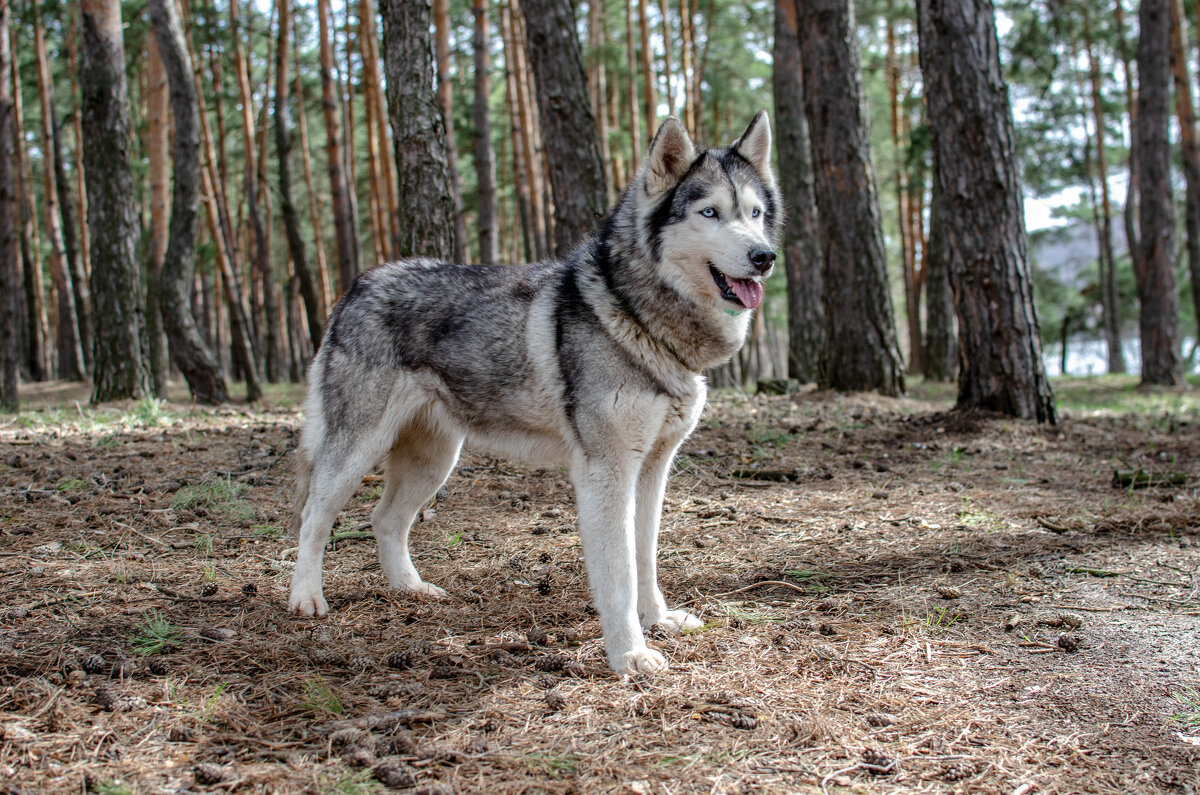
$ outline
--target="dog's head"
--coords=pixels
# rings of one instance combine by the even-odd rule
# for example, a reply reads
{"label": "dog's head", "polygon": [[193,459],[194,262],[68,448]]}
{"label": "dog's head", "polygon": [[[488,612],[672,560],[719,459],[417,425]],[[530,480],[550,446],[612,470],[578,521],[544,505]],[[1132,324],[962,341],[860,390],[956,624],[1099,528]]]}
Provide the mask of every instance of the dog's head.
{"label": "dog's head", "polygon": [[666,119],[656,135],[633,190],[641,191],[642,223],[648,244],[665,277],[691,299],[732,311],[757,308],[764,298],[763,280],[772,273],[782,213],[779,193],[771,166],[771,132],[767,111],[760,111],[740,138],[727,147],[697,151],[683,126],[675,118]]}

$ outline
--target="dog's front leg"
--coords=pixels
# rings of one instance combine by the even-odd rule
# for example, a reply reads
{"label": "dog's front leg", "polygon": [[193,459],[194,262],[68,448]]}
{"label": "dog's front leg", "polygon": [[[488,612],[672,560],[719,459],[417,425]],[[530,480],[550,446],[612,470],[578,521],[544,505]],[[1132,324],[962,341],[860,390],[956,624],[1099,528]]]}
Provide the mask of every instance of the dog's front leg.
{"label": "dog's front leg", "polygon": [[642,625],[646,630],[656,625],[671,633],[700,628],[704,624],[697,617],[684,610],[669,610],[659,587],[657,572],[657,545],[664,497],[669,472],[678,444],[665,443],[652,452],[643,465],[637,483],[636,508],[636,546],[638,611]]}
{"label": "dog's front leg", "polygon": [[592,593],[600,617],[609,665],[617,673],[650,673],[666,670],[667,664],[664,656],[647,646],[638,618],[634,528],[634,500],[638,468],[634,462],[588,459],[581,455],[573,468],[581,540]]}

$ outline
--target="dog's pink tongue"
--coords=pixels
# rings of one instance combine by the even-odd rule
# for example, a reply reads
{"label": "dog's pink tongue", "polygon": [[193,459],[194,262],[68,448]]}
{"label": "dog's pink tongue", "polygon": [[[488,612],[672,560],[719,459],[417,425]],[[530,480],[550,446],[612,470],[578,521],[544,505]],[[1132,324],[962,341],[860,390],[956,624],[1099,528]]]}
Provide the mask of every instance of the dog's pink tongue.
{"label": "dog's pink tongue", "polygon": [[728,283],[743,304],[750,309],[756,309],[761,303],[764,296],[764,289],[762,283],[754,280],[745,280],[729,278]]}

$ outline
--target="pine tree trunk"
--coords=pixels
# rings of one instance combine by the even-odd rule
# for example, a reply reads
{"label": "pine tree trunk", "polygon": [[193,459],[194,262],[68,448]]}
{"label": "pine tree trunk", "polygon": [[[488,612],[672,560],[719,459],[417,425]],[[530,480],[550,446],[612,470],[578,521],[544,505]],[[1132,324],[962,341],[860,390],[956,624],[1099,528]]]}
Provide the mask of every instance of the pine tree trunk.
{"label": "pine tree trunk", "polygon": [[490,78],[489,69],[487,0],[473,0],[474,25],[473,38],[474,64],[474,154],[478,188],[478,228],[480,252],[479,261],[486,264],[498,263],[500,259],[496,213],[496,181],[495,158],[491,137],[492,133],[490,111]]}
{"label": "pine tree trunk", "polygon": [[379,36],[375,25],[376,15],[372,0],[360,0],[360,38],[363,50],[364,80],[367,90],[366,103],[373,104],[373,113],[379,150],[381,171],[384,179],[381,209],[386,234],[383,238],[384,252],[382,259],[389,259],[396,255],[390,248],[399,234],[398,188],[394,148],[389,137],[389,118],[387,104],[380,87],[384,84],[380,71]]}
{"label": "pine tree trunk", "polygon": [[278,167],[279,194],[289,252],[299,283],[299,291],[303,298],[307,315],[308,332],[314,350],[319,347],[323,331],[325,309],[321,302],[318,281],[308,260],[298,214],[292,196],[291,152],[292,142],[288,109],[288,84],[289,38],[291,30],[290,0],[277,0],[278,14],[276,52],[276,79],[274,103],[274,121]]}
{"label": "pine tree trunk", "polygon": [[[31,171],[22,128],[23,108],[19,68],[20,58],[14,57],[11,61],[11,79],[9,83],[13,104],[13,147],[15,151],[16,187],[18,207],[19,237],[24,293],[24,337],[26,366],[32,381],[44,381],[51,377],[48,318],[45,305],[36,209],[34,204]],[[15,27],[9,27],[9,52],[18,53],[15,36]]]}
{"label": "pine tree trunk", "polygon": [[88,177],[88,225],[91,237],[91,285],[95,323],[95,345],[92,402],[126,398],[137,399],[154,393],[149,367],[144,312],[145,305],[138,255],[140,225],[129,152],[130,123],[120,3],[116,0],[82,0],[81,112],[83,117],[85,167]]}
{"label": "pine tree trunk", "polygon": [[1135,265],[1139,294],[1143,384],[1173,385],[1179,381],[1181,369],[1178,328],[1178,299],[1175,274],[1175,242],[1170,167],[1169,125],[1171,88],[1170,53],[1170,0],[1142,0],[1139,11],[1138,70],[1137,147],[1140,243]]}
{"label": "pine tree trunk", "polygon": [[994,17],[990,0],[918,0],[921,65],[934,151],[939,200],[949,248],[953,253],[951,280],[956,300],[959,340],[959,376],[958,407],[987,409],[1053,424],[1056,420],[1055,403],[1044,370],[1039,328],[1033,301],[1021,193],[1015,156],[1012,114],[1000,65]]}
{"label": "pine tree trunk", "polygon": [[[653,64],[653,51],[650,40],[650,32],[647,7],[650,0],[637,0],[638,8],[640,43],[640,71],[642,76],[643,128],[646,134],[646,140],[652,140],[657,128],[657,108],[658,102]],[[636,156],[642,157],[640,150]]]}
{"label": "pine tree trunk", "polygon": [[1117,40],[1117,49],[1122,59],[1126,101],[1128,109],[1129,121],[1130,145],[1128,149],[1127,164],[1128,178],[1123,220],[1129,254],[1134,263],[1138,261],[1140,245],[1138,223],[1139,169],[1137,161],[1138,136],[1137,111],[1137,95],[1132,76],[1133,69],[1127,56],[1125,22],[1124,0],[1116,0],[1114,8],[1115,31]]}
{"label": "pine tree trunk", "polygon": [[1187,254],[1192,294],[1197,322],[1196,339],[1200,342],[1200,140],[1197,136],[1195,111],[1188,65],[1188,49],[1183,29],[1185,22],[1182,0],[1171,0],[1171,37],[1172,56],[1171,61],[1174,76],[1176,113],[1180,127],[1182,161],[1186,182],[1185,214],[1187,234]]}
{"label": "pine tree trunk", "polygon": [[904,158],[906,136],[901,122],[900,69],[896,53],[896,35],[891,3],[889,3],[886,33],[886,67],[893,162],[893,176],[895,183],[901,256],[909,350],[908,371],[914,373],[923,372],[923,348],[920,311],[921,285],[916,266],[917,242],[912,228],[913,200]]}
{"label": "pine tree trunk", "polygon": [[151,229],[150,234],[149,271],[147,281],[147,332],[149,348],[149,360],[155,397],[166,399],[169,364],[169,354],[163,321],[161,291],[163,263],[169,239],[170,203],[170,166],[169,162],[170,140],[170,98],[168,78],[154,37],[150,36],[147,43],[148,59],[148,145],[150,208]]}
{"label": "pine tree trunk", "polygon": [[338,260],[339,292],[345,292],[358,274],[360,265],[356,212],[350,200],[349,189],[343,164],[340,129],[340,105],[338,99],[338,87],[333,74],[334,65],[332,19],[328,0],[318,0],[322,94],[322,106],[326,137],[326,149]]}
{"label": "pine tree trunk", "polygon": [[46,239],[50,247],[50,268],[57,299],[57,340],[58,378],[70,380],[84,380],[87,376],[79,329],[71,270],[68,264],[63,235],[62,218],[59,211],[55,174],[55,162],[56,150],[52,128],[54,98],[45,41],[44,26],[39,13],[35,18],[34,33],[38,91],[41,110],[41,142],[43,173],[43,207],[45,215]]}
{"label": "pine tree trunk", "polygon": [[1116,277],[1116,262],[1113,242],[1112,209],[1108,178],[1108,167],[1100,68],[1091,34],[1090,19],[1085,10],[1084,24],[1085,42],[1088,58],[1091,108],[1096,132],[1096,166],[1101,195],[1100,216],[1100,236],[1102,272],[1100,287],[1103,317],[1102,321],[1107,349],[1108,372],[1113,373],[1126,373],[1122,346],[1120,300]]}
{"label": "pine tree trunk", "polygon": [[[635,171],[643,156],[642,127],[640,115],[637,86],[638,64],[634,30],[635,2],[640,5],[639,0],[625,0],[626,42],[626,58],[627,80],[626,90],[628,101],[628,128],[631,140],[630,158],[631,172]],[[699,132],[695,127],[688,127],[690,133],[693,137]]]}
{"label": "pine tree trunk", "polygon": [[456,133],[454,127],[452,98],[453,90],[449,70],[449,0],[433,0],[438,104],[442,113],[445,133],[447,160],[447,175],[454,205],[454,223],[453,258],[455,262],[465,262],[467,258],[466,232],[457,156]]}
{"label": "pine tree trunk", "polygon": [[197,402],[211,404],[227,402],[228,394],[218,361],[207,345],[195,323],[190,297],[193,280],[197,221],[196,212],[201,180],[199,111],[191,60],[188,54],[177,12],[171,0],[151,0],[148,4],[153,30],[168,78],[174,127],[173,173],[169,238],[163,261],[160,293],[162,301],[164,325],[171,342],[171,353]]}
{"label": "pine tree trunk", "polygon": [[[609,123],[608,119],[607,72],[603,55],[607,45],[604,24],[604,11],[602,2],[591,2],[588,9],[588,60],[587,81],[590,102],[596,126],[596,134],[602,166],[606,166],[612,162],[609,149],[608,138]],[[611,202],[606,191],[605,202],[606,206]]]}
{"label": "pine tree trunk", "polygon": [[[75,205],[78,209],[77,218],[78,229],[79,255],[84,275],[83,283],[86,289],[90,266],[90,237],[87,225],[87,211],[85,173],[83,158],[82,118],[77,104],[76,111],[72,115],[74,170],[74,185]],[[73,97],[79,97],[79,57],[78,53],[79,33],[78,24],[79,16],[73,3],[66,34],[67,42],[67,71],[70,77],[71,92]],[[90,360],[91,352],[85,350],[85,354]],[[91,305],[89,292],[89,311]],[[89,323],[90,328],[95,323]]]}
{"label": "pine tree trunk", "polygon": [[570,0],[524,0],[528,50],[537,87],[537,96],[554,206],[555,253],[562,257],[590,233],[596,222],[606,211],[606,183],[594,119],[588,99],[586,76]]}
{"label": "pine tree trunk", "polygon": [[924,260],[926,283],[926,316],[924,374],[927,381],[948,382],[954,380],[956,374],[957,346],[954,295],[951,287],[952,253],[949,247],[944,220],[945,211],[940,198],[941,192],[936,179],[933,179],[930,209],[929,233]]}
{"label": "pine tree trunk", "polygon": [[0,411],[16,412],[19,406],[18,383],[21,356],[19,307],[17,299],[22,292],[17,230],[17,207],[14,186],[16,181],[14,171],[15,160],[14,143],[13,93],[9,77],[13,55],[10,45],[11,10],[9,0],[0,0]]}
{"label": "pine tree trunk", "polygon": [[[363,105],[367,151],[368,193],[367,191],[369,222],[371,230],[372,264],[386,261],[392,231],[386,215],[387,198],[386,173],[387,166],[380,154],[386,150],[386,141],[381,141],[376,120],[377,105],[374,98],[380,79],[378,75],[378,63],[374,60],[373,8],[370,0],[361,0],[359,7],[358,41],[362,66]],[[353,140],[353,136],[348,136],[348,143]]]}
{"label": "pine tree trunk", "polygon": [[523,14],[516,0],[510,0],[511,9],[510,22],[512,36],[508,45],[512,47],[514,67],[513,71],[520,116],[519,128],[525,166],[525,178],[528,184],[531,216],[530,221],[536,259],[540,260],[550,256],[548,210],[552,203],[548,197],[549,190],[544,183],[545,173],[538,141],[539,123],[534,107],[532,79],[527,54]]}
{"label": "pine tree trunk", "polygon": [[517,74],[519,67],[516,57],[517,49],[510,5],[503,4],[500,9],[502,38],[504,43],[507,106],[513,150],[513,176],[522,232],[523,258],[528,261],[538,257],[533,218],[534,213],[529,180],[529,167],[524,144],[525,138],[522,128],[522,111]]}
{"label": "pine tree trunk", "polygon": [[447,157],[446,132],[434,89],[434,62],[430,18],[430,0],[384,0],[380,3],[383,20],[384,64],[387,75],[387,96],[395,153],[399,203],[399,233],[394,247],[396,255],[402,257],[420,256],[445,257],[453,251],[454,208],[446,169]]}
{"label": "pine tree trunk", "polygon": [[77,222],[71,182],[68,178],[64,161],[60,129],[56,105],[51,96],[50,113],[55,181],[60,215],[65,257],[70,275],[84,369],[89,371],[93,352],[91,300],[87,280],[87,274],[79,245]]}
{"label": "pine tree trunk", "polygon": [[[213,304],[217,317],[214,327],[219,341],[215,344],[214,352],[221,361],[223,370],[228,370],[224,363],[231,353],[239,375],[246,383],[248,402],[257,402],[261,397],[261,388],[258,382],[259,364],[253,348],[236,257],[237,253],[225,186],[228,178],[225,154],[220,72],[214,68],[214,92],[217,108],[218,132],[216,137],[210,129],[199,72],[194,76],[201,145],[204,156],[201,174],[201,194],[216,260],[218,285],[225,300],[224,311],[215,295]],[[225,327],[223,314],[228,314],[230,337],[228,348],[220,338]],[[190,61],[196,61],[196,51],[189,35],[185,38]]]}
{"label": "pine tree trunk", "polygon": [[812,143],[815,193],[820,214],[826,335],[825,353],[818,378],[820,387],[853,391],[877,390],[884,395],[898,395],[904,391],[903,367],[897,345],[882,236],[881,217],[871,161],[862,94],[855,26],[848,0],[797,0],[798,32],[803,67],[805,107]]}
{"label": "pine tree trunk", "polygon": [[661,20],[661,33],[663,45],[663,83],[665,90],[667,113],[670,117],[675,115],[671,50],[671,35],[669,19],[668,0],[659,0],[659,5]]}
{"label": "pine tree trunk", "polygon": [[697,119],[696,109],[699,98],[694,92],[693,76],[695,69],[694,21],[689,0],[679,0],[680,31],[681,35],[680,66],[681,80],[684,92],[683,119],[687,130],[695,130]]}
{"label": "pine tree trunk", "polygon": [[[319,304],[326,313],[329,309],[332,290],[327,258],[327,248],[324,237],[323,226],[322,198],[316,189],[312,163],[311,147],[307,129],[306,103],[303,88],[303,81],[298,72],[299,58],[299,50],[297,42],[293,39],[293,61],[297,66],[297,73],[294,79],[293,88],[296,99],[296,109],[298,142],[300,146],[301,162],[308,199],[309,219],[313,234],[315,274],[319,297]],[[297,29],[293,26],[293,35],[297,35]]]}
{"label": "pine tree trunk", "polygon": [[247,60],[241,44],[243,38],[248,38],[248,31],[242,32],[238,0],[230,0],[230,26],[232,31],[235,77],[241,109],[243,156],[244,163],[243,188],[250,230],[250,258],[251,282],[258,285],[257,291],[262,309],[261,318],[253,300],[249,319],[252,339],[257,340],[264,367],[264,373],[268,381],[280,380],[271,341],[277,333],[278,325],[277,310],[274,304],[273,291],[263,288],[264,282],[269,284],[271,275],[270,252],[258,197],[259,186],[257,173],[255,129]]}
{"label": "pine tree trunk", "polygon": [[780,186],[785,205],[789,207],[782,243],[787,276],[788,314],[788,378],[815,383],[824,349],[824,319],[822,263],[809,131],[804,109],[804,84],[797,25],[796,0],[776,0],[773,83]]}

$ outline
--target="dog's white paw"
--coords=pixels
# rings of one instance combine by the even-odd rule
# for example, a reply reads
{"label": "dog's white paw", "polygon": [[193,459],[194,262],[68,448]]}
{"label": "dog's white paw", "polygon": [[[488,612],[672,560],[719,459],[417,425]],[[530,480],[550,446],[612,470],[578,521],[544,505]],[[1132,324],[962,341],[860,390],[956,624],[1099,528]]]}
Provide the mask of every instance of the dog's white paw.
{"label": "dog's white paw", "polygon": [[410,593],[441,599],[447,597],[447,592],[443,589],[430,583],[419,580],[414,583],[405,583],[397,586],[398,589]]}
{"label": "dog's white paw", "polygon": [[671,634],[680,634],[685,631],[700,629],[704,626],[703,622],[697,617],[685,610],[668,611],[653,624],[653,626]]}
{"label": "dog's white paw", "polygon": [[310,617],[322,617],[328,614],[328,605],[320,589],[315,591],[293,587],[289,598],[288,611]]}
{"label": "dog's white paw", "polygon": [[613,667],[614,672],[625,674],[654,674],[666,671],[668,667],[667,659],[658,652],[647,647],[643,647],[624,653]]}

